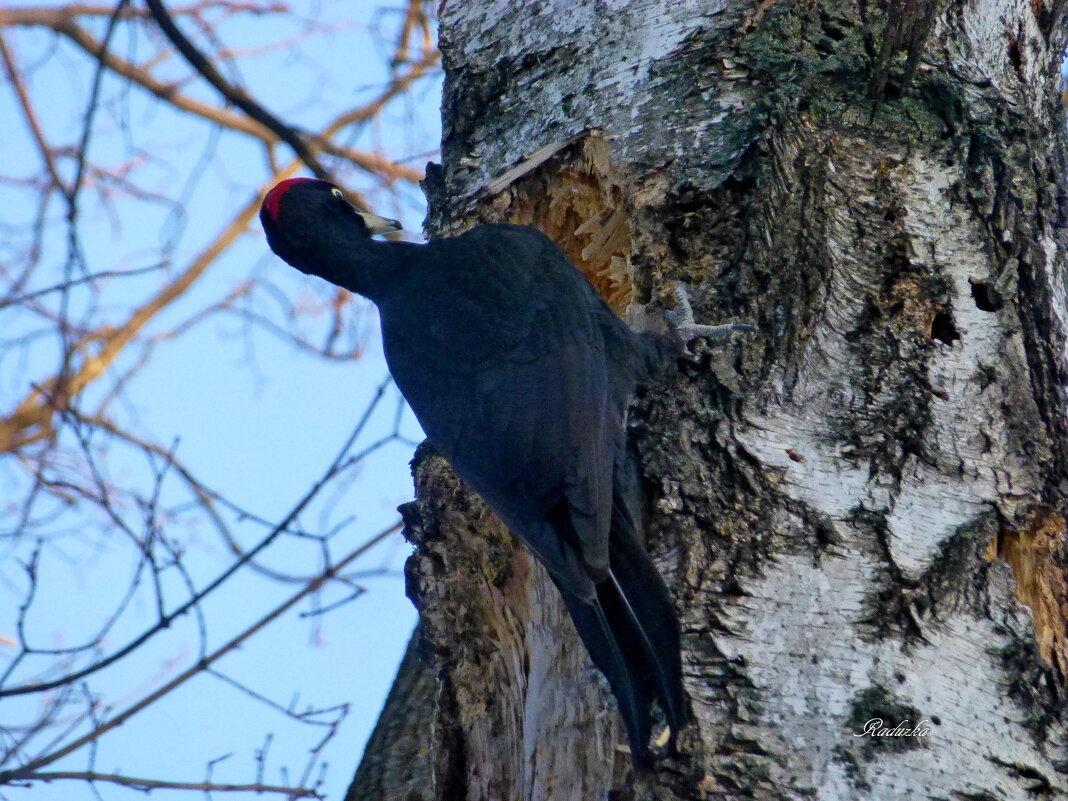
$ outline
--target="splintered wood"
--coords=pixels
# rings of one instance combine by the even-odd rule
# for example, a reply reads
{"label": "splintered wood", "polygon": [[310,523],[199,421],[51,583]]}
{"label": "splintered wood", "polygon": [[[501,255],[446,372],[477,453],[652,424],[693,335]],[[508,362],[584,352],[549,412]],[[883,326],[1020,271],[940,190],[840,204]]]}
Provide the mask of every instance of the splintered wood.
{"label": "splintered wood", "polygon": [[1066,530],[1066,521],[1060,514],[1050,511],[1032,519],[1027,527],[1019,530],[1005,529],[988,546],[984,557],[990,562],[999,555],[1009,564],[1016,582],[1015,598],[1031,609],[1036,640],[1041,657],[1059,671],[1062,677],[1068,677],[1068,585],[1065,579],[1063,566],[1057,564],[1055,557]]}
{"label": "splintered wood", "polygon": [[623,312],[630,302],[633,288],[628,260],[631,244],[629,220],[631,210],[619,178],[611,163],[608,143],[594,131],[557,145],[544,148],[506,174],[510,181],[497,180],[487,187],[488,193],[508,191],[512,194],[507,216],[508,222],[535,226],[557,243],[569,258],[587,277],[606,301],[618,312]]}

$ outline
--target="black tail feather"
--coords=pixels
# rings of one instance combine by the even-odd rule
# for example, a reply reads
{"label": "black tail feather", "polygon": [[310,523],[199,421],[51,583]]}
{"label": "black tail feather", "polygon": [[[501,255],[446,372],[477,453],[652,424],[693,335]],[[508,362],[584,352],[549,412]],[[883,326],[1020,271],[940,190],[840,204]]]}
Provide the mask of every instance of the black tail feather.
{"label": "black tail feather", "polygon": [[616,456],[613,476],[612,515],[610,534],[610,578],[619,596],[624,601],[627,617],[641,638],[641,652],[647,659],[646,675],[655,683],[655,692],[670,728],[670,748],[674,751],[677,738],[687,718],[685,695],[682,684],[680,627],[674,604],[663,580],[642,544],[640,522],[642,518],[643,498],[638,461],[628,449],[625,434],[621,434],[615,450]]}
{"label": "black tail feather", "polygon": [[634,661],[634,651],[620,642],[615,632],[619,625],[609,615],[618,618],[618,610],[609,611],[597,600],[588,602],[568,593],[562,592],[575,626],[595,665],[605,675],[616,698],[627,729],[631,754],[636,765],[643,768],[651,763],[648,744],[651,727],[649,712],[652,698],[648,682],[642,680],[640,670]]}
{"label": "black tail feather", "polygon": [[[672,748],[685,720],[685,707],[680,654],[680,629],[674,605],[662,578],[632,531],[613,528],[612,537],[610,578],[606,583],[617,600],[618,614],[612,621],[617,640],[626,645],[632,652],[632,671],[651,687],[651,692],[658,700],[670,727]],[[598,594],[604,604],[608,587],[598,587]]]}
{"label": "black tail feather", "polygon": [[617,700],[624,720],[634,761],[642,768],[650,763],[648,744],[651,729],[650,708],[653,698],[658,700],[670,727],[672,749],[685,718],[685,707],[681,676],[679,623],[666,586],[637,537],[629,511],[620,505],[614,510],[611,534],[609,578],[596,586],[597,598],[591,602],[562,591],[573,621],[596,666],[604,673]]}

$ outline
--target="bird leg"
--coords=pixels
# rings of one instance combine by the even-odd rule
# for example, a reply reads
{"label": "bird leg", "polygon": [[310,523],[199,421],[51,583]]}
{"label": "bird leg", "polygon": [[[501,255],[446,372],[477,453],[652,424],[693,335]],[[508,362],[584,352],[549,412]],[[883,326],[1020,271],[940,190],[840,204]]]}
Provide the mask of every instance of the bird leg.
{"label": "bird leg", "polygon": [[705,337],[715,340],[725,339],[729,334],[736,331],[751,332],[756,330],[753,325],[741,323],[736,323],[717,325],[699,324],[695,322],[692,308],[689,299],[689,293],[686,285],[680,282],[675,282],[673,292],[676,303],[676,309],[669,309],[666,314],[672,334],[683,346],[696,338]]}

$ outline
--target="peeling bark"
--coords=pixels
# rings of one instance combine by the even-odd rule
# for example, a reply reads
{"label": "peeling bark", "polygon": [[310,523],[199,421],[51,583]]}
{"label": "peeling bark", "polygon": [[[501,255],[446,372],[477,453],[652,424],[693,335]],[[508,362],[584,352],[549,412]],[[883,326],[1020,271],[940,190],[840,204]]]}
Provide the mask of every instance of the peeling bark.
{"label": "peeling bark", "polygon": [[[699,348],[634,403],[630,434],[645,480],[650,551],[674,593],[683,622],[686,683],[696,721],[681,742],[683,754],[638,777],[622,753],[619,717],[543,572],[436,456],[419,459],[407,531],[416,548],[407,573],[439,676],[433,797],[453,799],[944,798],[1002,799],[1068,797],[1065,721],[1068,451],[1064,207],[1065,146],[1058,69],[1066,41],[1062,3],[1037,0],[912,3],[593,1],[529,3],[447,1],[440,21],[445,70],[443,164],[428,177],[429,231],[437,235],[490,219],[533,223],[553,237],[618,308],[639,319],[671,279],[690,283],[700,321],[751,320],[761,333],[731,347]],[[871,719],[929,727],[923,737],[856,736]]]}

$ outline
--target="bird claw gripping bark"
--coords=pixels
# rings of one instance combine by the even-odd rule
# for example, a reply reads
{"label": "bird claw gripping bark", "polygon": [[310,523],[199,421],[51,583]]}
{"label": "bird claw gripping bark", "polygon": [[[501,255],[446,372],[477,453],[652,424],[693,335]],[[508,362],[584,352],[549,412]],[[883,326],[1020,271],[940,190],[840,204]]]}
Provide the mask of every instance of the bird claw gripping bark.
{"label": "bird claw gripping bark", "polygon": [[737,323],[718,325],[699,324],[695,322],[692,308],[689,299],[689,293],[685,284],[675,282],[673,292],[677,308],[668,310],[666,314],[673,336],[684,346],[695,339],[703,337],[715,340],[725,339],[731,333],[736,331],[747,332],[756,331],[755,327],[749,324]]}

